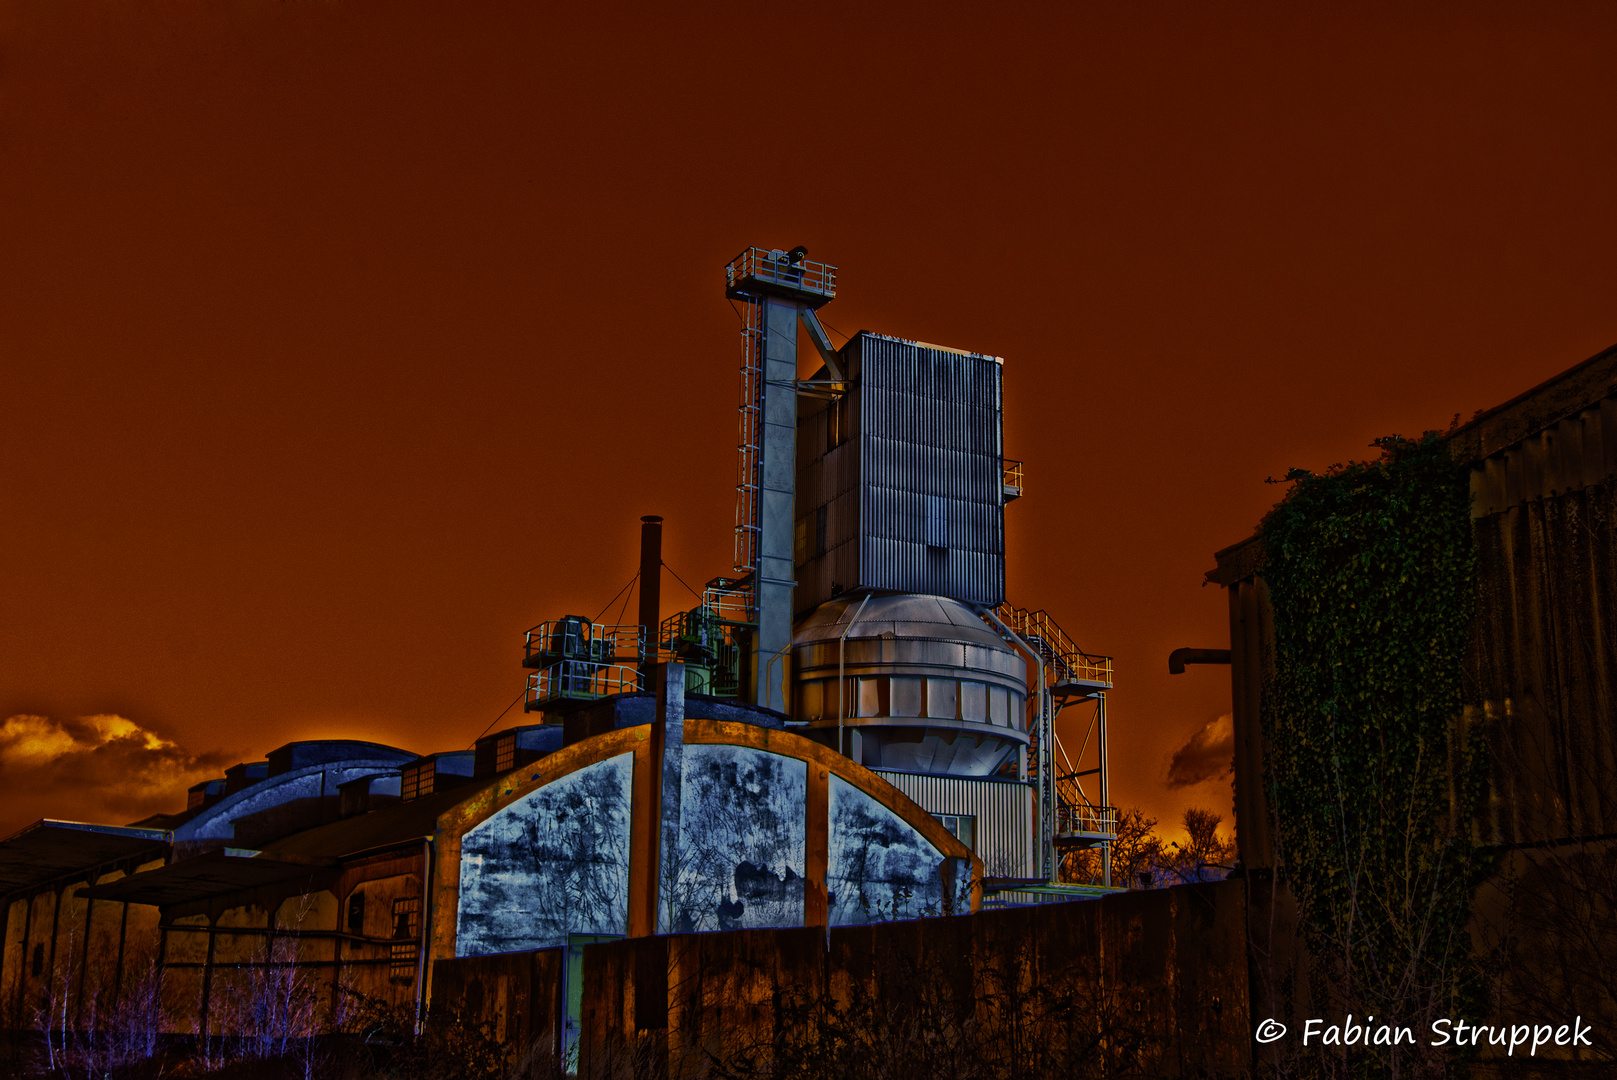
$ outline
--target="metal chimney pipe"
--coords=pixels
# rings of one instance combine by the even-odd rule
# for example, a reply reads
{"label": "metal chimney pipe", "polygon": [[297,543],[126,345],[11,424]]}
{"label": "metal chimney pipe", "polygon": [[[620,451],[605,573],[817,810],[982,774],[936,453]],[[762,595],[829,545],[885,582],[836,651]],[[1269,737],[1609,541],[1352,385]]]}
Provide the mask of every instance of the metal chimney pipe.
{"label": "metal chimney pipe", "polygon": [[651,688],[657,660],[656,640],[660,624],[660,600],[662,517],[654,515],[642,516],[640,571],[639,569],[639,623],[643,630],[643,643],[645,651],[640,667],[643,685]]}

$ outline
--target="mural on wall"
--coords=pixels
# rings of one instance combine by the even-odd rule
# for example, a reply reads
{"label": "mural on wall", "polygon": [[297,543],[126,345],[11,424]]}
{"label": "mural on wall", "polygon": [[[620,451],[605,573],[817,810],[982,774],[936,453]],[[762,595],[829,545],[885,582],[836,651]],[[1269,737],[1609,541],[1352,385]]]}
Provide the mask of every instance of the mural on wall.
{"label": "mural on wall", "polygon": [[662,867],[659,932],[686,932],[803,925],[804,909],[806,763],[802,760],[742,746],[686,743],[683,759],[679,856],[676,865]]}
{"label": "mural on wall", "polygon": [[467,956],[536,949],[566,944],[568,934],[625,934],[627,923],[632,754],[625,753],[565,775],[507,806],[463,834],[455,955]]}
{"label": "mural on wall", "polygon": [[[829,790],[829,841],[826,885],[832,926],[937,916],[945,913],[942,875],[944,855],[915,829],[887,807],[839,777],[831,775]],[[969,870],[966,866],[964,884],[969,890]]]}

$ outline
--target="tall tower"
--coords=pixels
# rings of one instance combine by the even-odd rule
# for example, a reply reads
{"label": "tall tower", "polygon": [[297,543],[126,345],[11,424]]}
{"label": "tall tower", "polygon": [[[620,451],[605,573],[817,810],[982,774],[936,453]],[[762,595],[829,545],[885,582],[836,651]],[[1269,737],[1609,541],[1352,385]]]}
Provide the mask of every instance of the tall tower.
{"label": "tall tower", "polygon": [[808,260],[801,246],[788,251],[748,248],[726,267],[726,297],[739,302],[744,316],[734,563],[750,593],[750,607],[756,624],[743,662],[745,694],[752,703],[783,712],[787,709],[793,606],[793,528],[795,512],[796,431],[798,406],[797,329],[802,322],[826,362],[830,379],[802,387],[811,392],[833,392],[841,379],[840,361],[813,312],[835,297],[836,268]]}

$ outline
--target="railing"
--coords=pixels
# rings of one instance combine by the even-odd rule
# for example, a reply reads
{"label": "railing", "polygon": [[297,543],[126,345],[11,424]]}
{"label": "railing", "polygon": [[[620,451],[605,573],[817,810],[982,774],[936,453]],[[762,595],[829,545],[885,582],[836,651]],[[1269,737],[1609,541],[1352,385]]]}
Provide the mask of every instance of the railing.
{"label": "railing", "polygon": [[1002,463],[1002,489],[1007,502],[1020,497],[1023,492],[1023,461],[1004,459]]}
{"label": "railing", "polygon": [[561,661],[529,675],[527,701],[529,710],[555,700],[589,700],[615,694],[637,692],[644,688],[639,669],[623,665],[604,665],[575,661]]}
{"label": "railing", "polygon": [[705,606],[676,614],[662,621],[659,630],[658,647],[675,658],[687,662],[711,664],[718,655],[725,640],[724,627],[713,613]]}
{"label": "railing", "polygon": [[755,599],[751,577],[738,578],[717,577],[706,583],[702,595],[702,607],[711,612],[724,624],[738,626],[749,626],[756,623]]}
{"label": "railing", "polygon": [[1105,688],[1112,687],[1112,657],[1088,655],[1075,644],[1044,610],[1030,611],[1005,604],[998,609],[997,615],[1019,635],[1026,639],[1052,667],[1050,674],[1052,683],[1076,681],[1097,684]]}
{"label": "railing", "polygon": [[771,250],[752,246],[734,258],[726,268],[727,291],[748,292],[749,281],[815,294],[829,300],[836,295],[836,267],[806,259],[778,249]]}
{"label": "railing", "polygon": [[564,661],[598,664],[622,663],[639,664],[645,659],[646,638],[639,624],[598,625],[582,617],[572,616],[539,624],[525,632],[524,667],[546,666]]}
{"label": "railing", "polygon": [[661,623],[656,644],[661,654],[707,671],[700,692],[720,697],[734,697],[738,691],[742,650],[737,631],[756,624],[750,580],[719,577],[707,583],[699,607],[670,616]]}
{"label": "railing", "polygon": [[1055,837],[1091,836],[1115,838],[1118,826],[1118,812],[1116,808],[1089,805],[1062,803],[1056,809]]}

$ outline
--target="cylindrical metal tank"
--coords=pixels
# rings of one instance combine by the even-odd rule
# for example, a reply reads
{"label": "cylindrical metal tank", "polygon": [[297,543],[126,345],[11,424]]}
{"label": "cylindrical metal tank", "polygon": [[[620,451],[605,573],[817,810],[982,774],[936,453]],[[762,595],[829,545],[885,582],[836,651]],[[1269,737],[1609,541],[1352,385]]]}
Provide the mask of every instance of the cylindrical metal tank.
{"label": "cylindrical metal tank", "polygon": [[836,747],[839,724],[848,731],[841,751],[870,768],[942,776],[1019,778],[1029,738],[1026,728],[1026,660],[1006,643],[965,603],[937,595],[899,594],[834,599],[818,607],[795,627],[793,643],[794,718],[808,723],[812,737]]}

